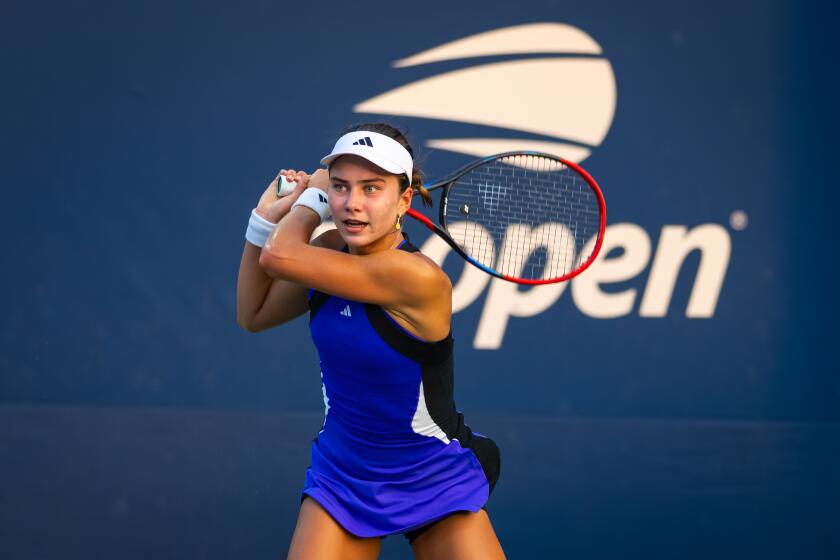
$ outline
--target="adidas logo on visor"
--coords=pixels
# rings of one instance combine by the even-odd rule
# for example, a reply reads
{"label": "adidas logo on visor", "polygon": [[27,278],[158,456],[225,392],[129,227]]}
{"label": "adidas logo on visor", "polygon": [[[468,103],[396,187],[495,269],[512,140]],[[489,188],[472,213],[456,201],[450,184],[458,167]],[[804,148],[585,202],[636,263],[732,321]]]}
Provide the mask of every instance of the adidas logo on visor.
{"label": "adidas logo on visor", "polygon": [[365,137],[353,142],[353,145],[366,145],[370,147],[373,147],[373,145],[370,138],[369,137]]}

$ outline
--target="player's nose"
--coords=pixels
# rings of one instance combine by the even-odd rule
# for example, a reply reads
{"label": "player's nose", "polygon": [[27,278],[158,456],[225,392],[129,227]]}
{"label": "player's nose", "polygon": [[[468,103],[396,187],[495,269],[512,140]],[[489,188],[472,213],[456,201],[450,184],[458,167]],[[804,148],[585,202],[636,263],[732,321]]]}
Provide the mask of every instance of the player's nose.
{"label": "player's nose", "polygon": [[346,210],[360,210],[363,199],[363,193],[361,189],[356,189],[350,188],[345,200]]}

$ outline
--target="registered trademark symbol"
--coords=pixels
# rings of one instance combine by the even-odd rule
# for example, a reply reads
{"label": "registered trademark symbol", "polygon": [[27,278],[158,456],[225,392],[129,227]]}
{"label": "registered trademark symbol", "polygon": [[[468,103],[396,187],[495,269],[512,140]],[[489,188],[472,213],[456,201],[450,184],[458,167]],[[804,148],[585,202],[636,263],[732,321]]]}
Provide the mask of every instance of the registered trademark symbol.
{"label": "registered trademark symbol", "polygon": [[744,230],[747,226],[749,221],[748,216],[745,211],[740,210],[736,210],[731,213],[729,220],[730,225],[733,230],[740,231]]}

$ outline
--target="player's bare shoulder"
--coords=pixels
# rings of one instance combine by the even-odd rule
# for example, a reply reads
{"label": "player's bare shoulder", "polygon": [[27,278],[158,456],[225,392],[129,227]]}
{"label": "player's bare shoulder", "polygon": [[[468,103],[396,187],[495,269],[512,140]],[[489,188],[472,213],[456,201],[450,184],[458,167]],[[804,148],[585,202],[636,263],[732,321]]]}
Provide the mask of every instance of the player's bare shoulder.
{"label": "player's bare shoulder", "polygon": [[433,259],[419,251],[409,253],[405,253],[407,257],[414,259],[416,264],[415,268],[420,276],[436,288],[436,290],[443,290],[450,294],[452,290],[452,285],[449,277]]}

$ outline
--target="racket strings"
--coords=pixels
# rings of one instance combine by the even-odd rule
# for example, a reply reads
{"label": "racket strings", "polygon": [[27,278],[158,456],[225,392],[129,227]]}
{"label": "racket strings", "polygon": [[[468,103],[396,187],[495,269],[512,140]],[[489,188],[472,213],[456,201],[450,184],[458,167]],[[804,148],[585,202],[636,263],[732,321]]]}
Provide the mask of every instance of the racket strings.
{"label": "racket strings", "polygon": [[507,276],[530,280],[558,278],[566,275],[588,259],[600,227],[600,211],[597,196],[584,178],[561,162],[547,157],[521,154],[488,161],[457,179],[448,192],[445,218],[447,231],[471,258],[484,266]]}

